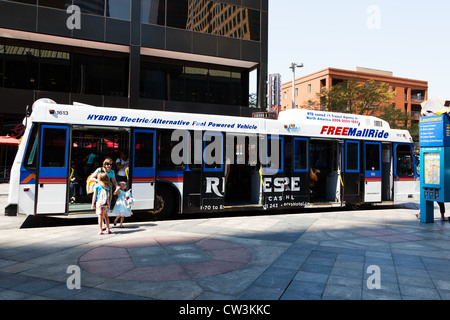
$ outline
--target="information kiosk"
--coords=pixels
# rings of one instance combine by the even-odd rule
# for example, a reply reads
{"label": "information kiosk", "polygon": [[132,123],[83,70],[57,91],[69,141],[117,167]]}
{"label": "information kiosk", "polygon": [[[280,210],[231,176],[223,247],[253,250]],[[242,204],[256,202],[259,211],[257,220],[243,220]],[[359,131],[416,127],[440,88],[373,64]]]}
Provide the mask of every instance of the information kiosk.
{"label": "information kiosk", "polygon": [[420,221],[424,223],[434,223],[434,202],[450,202],[450,118],[448,114],[430,116],[421,117],[419,125],[420,157],[420,178],[421,186],[420,209]]}

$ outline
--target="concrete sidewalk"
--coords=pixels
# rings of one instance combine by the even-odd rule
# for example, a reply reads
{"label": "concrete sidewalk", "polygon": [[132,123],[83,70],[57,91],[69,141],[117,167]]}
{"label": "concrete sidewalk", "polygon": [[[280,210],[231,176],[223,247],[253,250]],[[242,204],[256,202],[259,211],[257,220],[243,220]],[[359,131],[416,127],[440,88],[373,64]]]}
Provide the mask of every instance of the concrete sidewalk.
{"label": "concrete sidewalk", "polygon": [[[435,208],[435,224],[421,224],[414,215],[418,210],[417,203],[397,208],[360,211],[343,211],[213,218],[204,218],[149,222],[127,222],[124,228],[112,228],[112,235],[98,235],[96,221],[86,225],[71,225],[25,229],[20,228],[26,217],[7,217],[0,214],[0,299],[103,299],[258,300],[337,299],[367,300],[374,299],[450,299],[450,252],[448,248],[450,237],[450,222],[440,222],[439,209]],[[1,212],[5,203],[5,196],[0,196]],[[79,279],[80,289],[69,289],[68,285],[76,286]]]}

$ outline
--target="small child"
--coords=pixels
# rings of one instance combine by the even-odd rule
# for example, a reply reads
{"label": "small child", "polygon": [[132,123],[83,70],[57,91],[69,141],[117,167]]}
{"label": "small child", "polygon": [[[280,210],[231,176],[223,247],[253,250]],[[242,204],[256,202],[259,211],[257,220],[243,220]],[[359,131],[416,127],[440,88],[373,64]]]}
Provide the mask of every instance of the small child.
{"label": "small child", "polygon": [[103,172],[101,172],[98,177],[98,181],[93,188],[92,209],[96,209],[96,213],[98,216],[98,222],[100,230],[100,236],[103,232],[103,219],[105,219],[106,227],[106,233],[111,234],[108,215],[110,211],[110,207],[112,196],[112,185],[109,178],[107,174]]}
{"label": "small child", "polygon": [[112,212],[117,215],[116,219],[114,221],[114,226],[115,226],[120,217],[120,226],[122,229],[123,225],[124,217],[130,217],[132,214],[131,209],[131,205],[133,202],[133,198],[131,194],[131,190],[126,191],[127,183],[122,180],[114,193],[114,194],[119,196],[118,197]]}

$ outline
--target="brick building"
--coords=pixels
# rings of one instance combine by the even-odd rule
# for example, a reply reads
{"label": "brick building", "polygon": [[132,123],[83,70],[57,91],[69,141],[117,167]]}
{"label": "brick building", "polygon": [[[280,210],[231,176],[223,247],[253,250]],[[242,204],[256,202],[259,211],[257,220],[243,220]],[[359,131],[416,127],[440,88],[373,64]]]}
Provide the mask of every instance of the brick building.
{"label": "brick building", "polygon": [[[317,105],[317,94],[324,88],[328,89],[337,84],[343,81],[353,79],[358,79],[362,81],[374,80],[384,82],[389,84],[391,90],[395,92],[396,97],[393,103],[395,107],[410,113],[415,118],[420,117],[421,103],[428,99],[428,82],[424,81],[397,77],[394,77],[392,72],[365,68],[358,67],[353,70],[345,70],[333,68],[324,69],[297,79],[295,82],[295,108],[314,109],[314,101]],[[287,110],[292,108],[292,81],[282,84],[281,105],[281,110]]]}

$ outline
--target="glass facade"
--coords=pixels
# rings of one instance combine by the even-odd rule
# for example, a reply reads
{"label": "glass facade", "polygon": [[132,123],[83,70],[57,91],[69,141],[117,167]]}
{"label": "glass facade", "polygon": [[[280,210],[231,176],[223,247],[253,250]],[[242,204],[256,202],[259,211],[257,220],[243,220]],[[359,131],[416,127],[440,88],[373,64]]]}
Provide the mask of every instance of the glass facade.
{"label": "glass facade", "polygon": [[[141,18],[143,23],[159,25],[211,34],[218,34],[222,36],[256,41],[260,41],[260,28],[261,18],[260,11],[229,4],[225,4],[212,0],[141,0]],[[125,20],[131,20],[131,0],[39,0],[38,5],[40,6],[64,10],[69,6],[73,4],[79,7],[82,13],[110,17]],[[15,2],[31,4],[36,4],[37,0],[10,0]]]}
{"label": "glass facade", "polygon": [[261,16],[260,11],[229,4],[220,3],[212,0],[142,0],[142,22],[147,23],[211,34],[217,34],[222,36],[249,40],[260,41],[260,23]]}
{"label": "glass facade", "polygon": [[49,91],[126,97],[128,93],[128,54],[104,52],[73,47],[68,47],[46,44],[41,44],[7,39],[0,42],[0,87]]}
{"label": "glass facade", "polygon": [[165,26],[166,22],[165,17],[165,0],[143,0],[142,3],[141,13],[142,17],[142,23],[154,24],[155,25]]}
{"label": "glass facade", "polygon": [[231,105],[239,105],[244,106],[248,105],[248,96],[245,100],[243,93],[246,89],[245,83],[242,79],[242,73],[247,71],[242,70],[221,68],[216,66],[200,65],[187,62],[153,61],[149,58],[144,57],[141,61],[141,66],[140,95],[142,98],[164,100]]}
{"label": "glass facade", "polygon": [[77,5],[80,9],[81,13],[103,16],[126,20],[131,20],[131,0],[38,0],[10,0],[14,2],[38,5],[44,7],[65,10],[71,5]]}
{"label": "glass facade", "polygon": [[[263,102],[264,97],[263,78],[266,71],[266,56],[260,49],[266,47],[261,43],[249,43],[245,41],[234,41],[231,49],[229,38],[256,41],[265,41],[266,37],[261,37],[261,22],[265,24],[265,7],[262,3],[259,9],[245,8],[246,1],[228,1],[236,4],[226,4],[219,0],[22,0],[8,0],[11,11],[26,7],[30,16],[36,19],[22,29],[13,24],[9,27],[20,32],[42,33],[45,42],[0,38],[0,87],[50,92],[71,93],[76,95],[52,95],[56,98],[72,100],[81,95],[91,95],[128,98],[128,107],[153,108],[153,102],[146,99],[210,105],[249,106],[249,87],[259,88],[254,100]],[[82,30],[74,30],[69,34],[65,29],[60,32],[61,22],[66,29],[67,14],[64,10],[71,5],[79,6],[82,14]],[[124,103],[125,99],[100,99],[93,97],[85,100],[94,103],[101,103],[117,106]],[[184,54],[175,59],[164,58],[164,50],[190,54],[187,58],[195,61],[184,61]],[[157,102],[155,108],[181,108],[183,104]],[[88,41],[100,43],[107,49],[88,49]],[[230,112],[247,116],[251,112],[238,108],[229,108]],[[194,110],[215,113],[214,107],[195,106]],[[235,60],[238,66],[221,65],[221,58]],[[138,52],[138,47],[160,50],[152,58],[152,50]],[[23,100],[36,96],[35,92],[25,92]],[[213,57],[215,62],[204,62],[203,56]],[[70,40],[63,45],[54,36]],[[241,60],[251,63],[253,72],[244,64]],[[10,95],[16,99],[17,91],[11,89]],[[114,21],[100,17],[110,17],[126,21]],[[81,47],[79,40],[87,40]],[[129,51],[123,53],[108,50]],[[34,4],[39,10],[31,9]],[[19,35],[19,39],[29,38]],[[19,5],[12,2],[27,4]]]}

